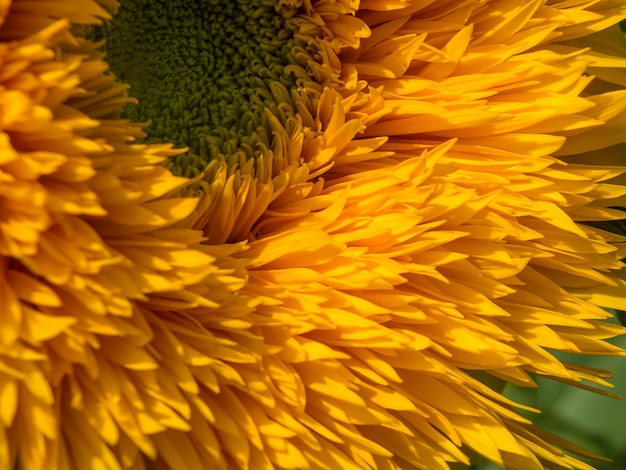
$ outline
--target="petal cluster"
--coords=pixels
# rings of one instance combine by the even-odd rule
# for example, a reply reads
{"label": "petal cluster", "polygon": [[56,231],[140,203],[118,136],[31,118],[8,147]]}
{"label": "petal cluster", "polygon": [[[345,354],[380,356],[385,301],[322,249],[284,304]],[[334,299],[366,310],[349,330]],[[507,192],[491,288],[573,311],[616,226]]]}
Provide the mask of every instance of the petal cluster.
{"label": "petal cluster", "polygon": [[[161,398],[171,378],[159,365],[162,359],[151,344],[159,338],[155,327],[151,327],[147,308],[187,308],[213,304],[238,287],[237,266],[219,266],[220,250],[193,249],[203,240],[199,232],[175,225],[193,213],[197,200],[175,196],[189,181],[173,175],[163,164],[174,153],[170,145],[139,146],[130,144],[142,133],[140,127],[119,118],[121,106],[128,101],[126,87],[109,74],[97,45],[72,33],[70,28],[99,23],[108,13],[93,2],[4,2],[0,35],[0,256],[0,301],[2,312],[0,339],[0,394],[2,405],[0,432],[0,468],[93,468],[92,461],[102,468],[128,467],[127,453],[110,449],[120,446],[141,461],[139,450],[154,456],[154,445],[144,436],[166,427],[158,422],[176,414]],[[212,287],[215,296],[205,295]]]}
{"label": "petal cluster", "polygon": [[0,469],[164,468],[321,469],[447,469],[480,456],[511,469],[590,469],[563,449],[585,454],[584,450],[534,427],[499,390],[505,382],[533,388],[539,375],[587,389],[608,384],[609,373],[565,362],[553,353],[624,355],[604,339],[624,333],[603,309],[623,308],[625,238],[598,228],[597,223],[622,219],[626,198],[623,157],[626,128],[626,43],[616,24],[626,16],[622,1],[303,0],[270,2],[278,14],[295,11],[293,62],[284,72],[297,79],[291,90],[278,81],[263,89],[266,141],[250,155],[224,142],[211,159],[164,144],[138,144],[143,128],[121,117],[123,107],[133,101],[107,66],[100,44],[89,41],[89,27],[114,19],[117,1],[0,1],[0,351]]}

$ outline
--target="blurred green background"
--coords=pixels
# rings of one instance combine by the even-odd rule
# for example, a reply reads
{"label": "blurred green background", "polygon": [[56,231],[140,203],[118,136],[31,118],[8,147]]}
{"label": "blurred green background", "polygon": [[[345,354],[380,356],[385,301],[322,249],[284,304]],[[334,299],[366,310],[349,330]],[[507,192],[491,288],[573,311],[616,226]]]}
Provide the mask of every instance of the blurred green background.
{"label": "blurred green background", "polygon": [[[542,378],[537,378],[538,389],[527,389],[509,385],[504,390],[504,394],[516,401],[540,409],[541,415],[522,413],[539,426],[571,441],[591,451],[614,460],[609,462],[579,458],[599,470],[626,470],[626,400],[618,400]],[[573,360],[571,355],[567,355],[567,360],[586,366],[615,371],[614,379],[608,380],[616,386],[606,390],[626,398],[626,357],[577,357]],[[497,470],[502,468],[490,462],[474,467],[478,470]],[[609,341],[626,349],[626,336]]]}

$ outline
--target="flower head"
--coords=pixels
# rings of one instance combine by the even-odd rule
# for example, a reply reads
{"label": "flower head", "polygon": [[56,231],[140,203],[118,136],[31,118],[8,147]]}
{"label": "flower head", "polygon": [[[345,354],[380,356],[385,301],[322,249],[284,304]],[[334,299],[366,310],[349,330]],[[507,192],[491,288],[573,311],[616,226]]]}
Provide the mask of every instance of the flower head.
{"label": "flower head", "polygon": [[626,292],[623,265],[625,239],[593,224],[621,219],[626,191],[622,154],[626,132],[626,43],[616,24],[626,16],[624,2],[479,1],[419,0],[195,2],[17,0],[0,4],[0,143],[0,230],[2,326],[0,334],[0,468],[144,468],[148,462],[158,468],[448,468],[477,454],[511,469],[590,468],[561,450],[585,451],[534,427],[498,389],[503,382],[535,387],[534,376],[543,376],[585,388],[606,384],[607,372],[564,363],[552,353],[623,355],[605,339],[624,333],[603,308],[619,308]]}

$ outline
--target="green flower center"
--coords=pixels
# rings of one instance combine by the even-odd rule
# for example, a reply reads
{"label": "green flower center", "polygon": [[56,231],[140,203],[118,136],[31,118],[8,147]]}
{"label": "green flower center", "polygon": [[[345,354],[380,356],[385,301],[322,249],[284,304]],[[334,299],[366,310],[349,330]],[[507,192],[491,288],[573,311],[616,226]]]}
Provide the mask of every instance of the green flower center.
{"label": "green flower center", "polygon": [[303,86],[302,73],[306,64],[301,57],[306,46],[296,39],[298,28],[296,14],[300,3],[268,0],[209,0],[201,2],[190,0],[122,0],[120,8],[112,22],[96,31],[96,37],[106,39],[107,61],[118,78],[131,86],[130,93],[140,104],[125,107],[124,116],[136,122],[152,121],[145,130],[148,135],[145,142],[171,142],[180,147],[187,146],[190,152],[174,161],[174,172],[187,175],[196,174],[210,161],[221,156],[227,157],[243,152],[246,158],[252,158],[272,147],[272,131],[267,118],[268,110],[283,123],[295,114],[292,98]]}

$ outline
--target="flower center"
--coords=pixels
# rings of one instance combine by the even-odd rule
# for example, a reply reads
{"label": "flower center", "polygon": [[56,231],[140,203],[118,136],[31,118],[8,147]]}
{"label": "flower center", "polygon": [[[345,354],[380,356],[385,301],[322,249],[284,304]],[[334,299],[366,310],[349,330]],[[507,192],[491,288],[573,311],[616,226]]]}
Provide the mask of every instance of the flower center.
{"label": "flower center", "polygon": [[[243,151],[248,159],[271,147],[272,130],[268,123],[267,110],[277,117],[287,118],[294,115],[291,91],[298,89],[297,76],[289,67],[298,64],[295,34],[298,28],[295,17],[299,2],[291,2],[291,6],[285,6],[282,1],[262,0],[209,0],[201,3],[194,0],[124,0],[113,21],[96,32],[97,36],[106,40],[107,61],[118,78],[131,85],[130,93],[140,103],[125,107],[125,117],[137,122],[152,121],[146,129],[146,142],[171,142],[178,146],[187,146],[196,158],[181,155],[174,163],[174,172],[187,175],[199,172],[210,161],[222,155],[227,157]],[[194,160],[195,172],[185,168]]]}

